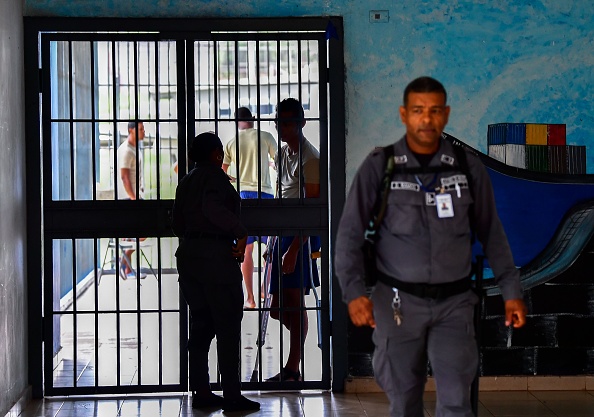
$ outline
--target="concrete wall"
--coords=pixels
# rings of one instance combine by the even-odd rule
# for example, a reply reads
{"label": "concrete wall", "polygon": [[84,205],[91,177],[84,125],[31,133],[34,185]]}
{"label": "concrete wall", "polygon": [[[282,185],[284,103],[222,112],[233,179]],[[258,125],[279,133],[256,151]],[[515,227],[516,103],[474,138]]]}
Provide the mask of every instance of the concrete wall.
{"label": "concrete wall", "polygon": [[[395,2],[391,0],[247,0],[153,0],[119,1],[89,0],[80,3],[67,0],[25,0],[25,14],[33,16],[112,17],[241,17],[318,16],[330,15],[343,16],[345,33],[347,144],[347,184],[366,154],[376,145],[389,143],[404,133],[397,112],[404,87],[411,79],[421,75],[431,75],[441,80],[449,92],[452,112],[447,132],[486,152],[487,124],[501,122],[548,123],[567,123],[567,144],[587,146],[588,173],[594,172],[594,116],[591,111],[594,106],[594,46],[593,3],[582,0],[538,0],[527,3],[523,0],[404,0]],[[370,23],[370,10],[386,10],[389,16],[387,23]]]}
{"label": "concrete wall", "polygon": [[4,416],[19,399],[28,386],[27,350],[27,309],[26,278],[26,256],[25,179],[24,106],[24,90],[22,0],[1,0],[0,5],[0,148],[0,236],[0,416]]}

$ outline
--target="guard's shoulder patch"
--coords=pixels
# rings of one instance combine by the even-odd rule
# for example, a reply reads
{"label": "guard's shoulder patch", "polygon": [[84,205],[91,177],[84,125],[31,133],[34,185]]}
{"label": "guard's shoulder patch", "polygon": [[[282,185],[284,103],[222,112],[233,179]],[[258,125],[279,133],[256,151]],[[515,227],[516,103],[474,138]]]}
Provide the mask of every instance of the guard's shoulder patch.
{"label": "guard's shoulder patch", "polygon": [[442,154],[441,157],[441,162],[448,165],[453,166],[454,164],[455,159],[451,156],[444,154]]}
{"label": "guard's shoulder patch", "polygon": [[370,156],[372,157],[376,157],[379,155],[383,155],[383,147],[376,147],[371,151]]}
{"label": "guard's shoulder patch", "polygon": [[408,162],[407,157],[406,155],[396,155],[392,158],[394,158],[394,163],[397,164],[405,164]]}

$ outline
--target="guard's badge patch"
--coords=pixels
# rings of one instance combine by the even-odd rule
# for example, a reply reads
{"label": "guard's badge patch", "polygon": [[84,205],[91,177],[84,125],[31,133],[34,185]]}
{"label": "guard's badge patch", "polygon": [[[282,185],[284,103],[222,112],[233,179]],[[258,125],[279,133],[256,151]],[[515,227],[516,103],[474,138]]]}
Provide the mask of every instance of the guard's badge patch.
{"label": "guard's badge patch", "polygon": [[418,184],[409,182],[399,181],[392,181],[391,184],[391,190],[403,190],[419,192],[420,191],[420,187]]}
{"label": "guard's badge patch", "polygon": [[399,155],[393,157],[395,165],[396,164],[406,164],[407,162],[407,156],[405,155]]}
{"label": "guard's badge patch", "polygon": [[441,162],[449,165],[452,166],[454,165],[454,158],[448,155],[442,154],[441,157]]}
{"label": "guard's badge patch", "polygon": [[435,206],[436,204],[435,193],[433,192],[427,192],[425,195],[426,205],[429,206]]}
{"label": "guard's badge patch", "polygon": [[468,188],[468,181],[466,175],[462,174],[452,176],[439,179],[442,186],[446,191],[448,191],[456,188],[456,184],[461,188]]}

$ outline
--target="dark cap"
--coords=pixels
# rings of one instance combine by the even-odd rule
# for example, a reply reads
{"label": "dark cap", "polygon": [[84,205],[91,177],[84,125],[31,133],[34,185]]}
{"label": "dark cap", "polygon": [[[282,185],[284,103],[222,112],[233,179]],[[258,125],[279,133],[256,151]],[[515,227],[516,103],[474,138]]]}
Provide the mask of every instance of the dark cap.
{"label": "dark cap", "polygon": [[219,148],[223,148],[222,142],[217,135],[212,132],[206,132],[200,134],[195,137],[190,146],[188,152],[188,156],[194,161],[198,161],[207,160],[209,156],[213,150]]}
{"label": "dark cap", "polygon": [[237,109],[236,113],[236,117],[238,121],[253,121],[254,117],[251,112],[249,108],[245,107],[241,107]]}

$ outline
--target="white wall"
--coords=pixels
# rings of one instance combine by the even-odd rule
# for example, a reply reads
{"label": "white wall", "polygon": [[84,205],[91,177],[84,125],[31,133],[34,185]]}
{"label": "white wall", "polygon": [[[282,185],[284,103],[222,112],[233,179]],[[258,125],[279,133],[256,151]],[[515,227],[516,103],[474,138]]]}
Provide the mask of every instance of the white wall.
{"label": "white wall", "polygon": [[26,230],[24,112],[23,28],[23,4],[21,0],[1,0],[0,5],[0,195],[0,416],[4,416],[19,399],[28,386],[27,347],[27,311],[26,274]]}

